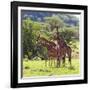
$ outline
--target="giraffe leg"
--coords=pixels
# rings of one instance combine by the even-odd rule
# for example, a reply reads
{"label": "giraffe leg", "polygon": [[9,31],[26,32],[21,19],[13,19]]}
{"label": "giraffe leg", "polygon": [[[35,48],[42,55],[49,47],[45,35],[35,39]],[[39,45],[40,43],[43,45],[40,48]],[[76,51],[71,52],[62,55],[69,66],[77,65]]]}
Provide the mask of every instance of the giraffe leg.
{"label": "giraffe leg", "polygon": [[72,66],[71,61],[71,55],[69,58],[70,68]]}
{"label": "giraffe leg", "polygon": [[63,65],[65,68],[65,55],[63,58]]}
{"label": "giraffe leg", "polygon": [[60,60],[61,60],[59,56],[58,55],[57,61],[57,65],[58,69],[60,66]]}

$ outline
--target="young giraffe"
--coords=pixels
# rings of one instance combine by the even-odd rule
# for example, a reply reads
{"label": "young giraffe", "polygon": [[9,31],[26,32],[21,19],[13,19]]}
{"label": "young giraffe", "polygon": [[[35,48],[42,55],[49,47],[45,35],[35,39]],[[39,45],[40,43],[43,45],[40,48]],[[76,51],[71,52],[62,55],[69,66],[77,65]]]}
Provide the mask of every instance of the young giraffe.
{"label": "young giraffe", "polygon": [[[49,66],[52,66],[52,60],[50,60],[51,57],[56,58],[57,57],[57,53],[56,44],[54,42],[50,41],[48,41],[48,40],[44,38],[39,36],[38,40],[38,44],[39,43],[43,46],[47,48],[48,52],[49,62]],[[45,64],[47,67],[47,60],[45,60]],[[55,64],[55,59],[54,61],[54,66]]]}

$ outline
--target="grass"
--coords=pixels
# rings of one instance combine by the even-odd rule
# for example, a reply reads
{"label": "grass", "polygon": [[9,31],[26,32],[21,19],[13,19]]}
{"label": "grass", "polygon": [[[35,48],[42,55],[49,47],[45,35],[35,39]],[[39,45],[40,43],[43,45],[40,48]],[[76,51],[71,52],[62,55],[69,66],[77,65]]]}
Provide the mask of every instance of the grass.
{"label": "grass", "polygon": [[58,76],[62,75],[66,75],[79,74],[80,73],[80,69],[79,66],[80,68],[79,60],[77,59],[73,59],[72,62],[72,66],[71,68],[68,62],[68,60],[66,60],[65,67],[61,64],[60,68],[57,68],[53,65],[52,67],[48,66],[46,68],[45,64],[45,60],[42,61],[42,60],[37,61],[33,60],[34,61],[29,60],[25,61],[24,59],[23,62],[23,77],[27,77],[38,76],[49,76],[60,75]]}

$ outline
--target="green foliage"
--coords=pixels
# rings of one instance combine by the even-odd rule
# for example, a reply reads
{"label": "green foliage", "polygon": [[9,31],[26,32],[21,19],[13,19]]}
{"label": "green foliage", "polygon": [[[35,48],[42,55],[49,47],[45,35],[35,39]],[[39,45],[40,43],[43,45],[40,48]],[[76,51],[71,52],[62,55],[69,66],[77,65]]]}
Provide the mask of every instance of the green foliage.
{"label": "green foliage", "polygon": [[33,45],[32,39],[33,37],[32,32],[32,28],[33,22],[28,18],[22,21],[22,37],[23,51],[24,55],[28,55],[28,52],[31,51],[32,51],[30,47],[34,46]]}
{"label": "green foliage", "polygon": [[62,28],[64,25],[64,23],[58,16],[54,15],[51,17],[46,17],[45,19],[47,24],[48,23],[50,27],[50,29],[51,31],[55,29],[56,28]]}
{"label": "green foliage", "polygon": [[[41,29],[41,24],[37,22],[33,22],[30,18],[27,18],[23,20],[22,23],[22,39],[23,37],[22,41],[23,47],[23,51],[24,55],[28,55],[28,58],[30,58],[34,55],[32,54],[35,54],[34,47],[36,46],[36,42],[37,36],[39,32]],[[24,57],[24,56],[23,55],[23,57]]]}
{"label": "green foliage", "polygon": [[76,40],[74,39],[79,38],[79,36],[76,36],[76,32],[78,35],[78,32],[75,28],[71,27],[66,27],[62,30],[60,30],[60,34],[64,39],[64,41],[65,39],[67,43],[71,43],[69,42]]}
{"label": "green foliage", "polygon": [[41,58],[37,56],[32,59],[33,60],[41,60]]}
{"label": "green foliage", "polygon": [[39,31],[41,30],[41,24],[38,22],[34,22],[33,25],[32,30]]}

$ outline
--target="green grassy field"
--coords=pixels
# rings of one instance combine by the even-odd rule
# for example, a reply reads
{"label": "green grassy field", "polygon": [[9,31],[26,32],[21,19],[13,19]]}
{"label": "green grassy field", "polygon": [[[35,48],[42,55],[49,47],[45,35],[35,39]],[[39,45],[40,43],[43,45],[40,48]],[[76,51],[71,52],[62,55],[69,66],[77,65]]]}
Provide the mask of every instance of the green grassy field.
{"label": "green grassy field", "polygon": [[72,66],[71,68],[68,62],[68,60],[66,60],[66,61],[65,65],[66,63],[65,67],[61,64],[60,68],[57,68],[53,65],[52,67],[48,66],[46,68],[45,64],[45,60],[42,61],[42,60],[37,61],[33,60],[34,61],[26,60],[28,61],[23,60],[23,77],[27,77],[38,76],[51,76],[60,75],[58,76],[62,75],[66,75],[79,74],[80,72],[80,68],[79,59],[72,59]]}

